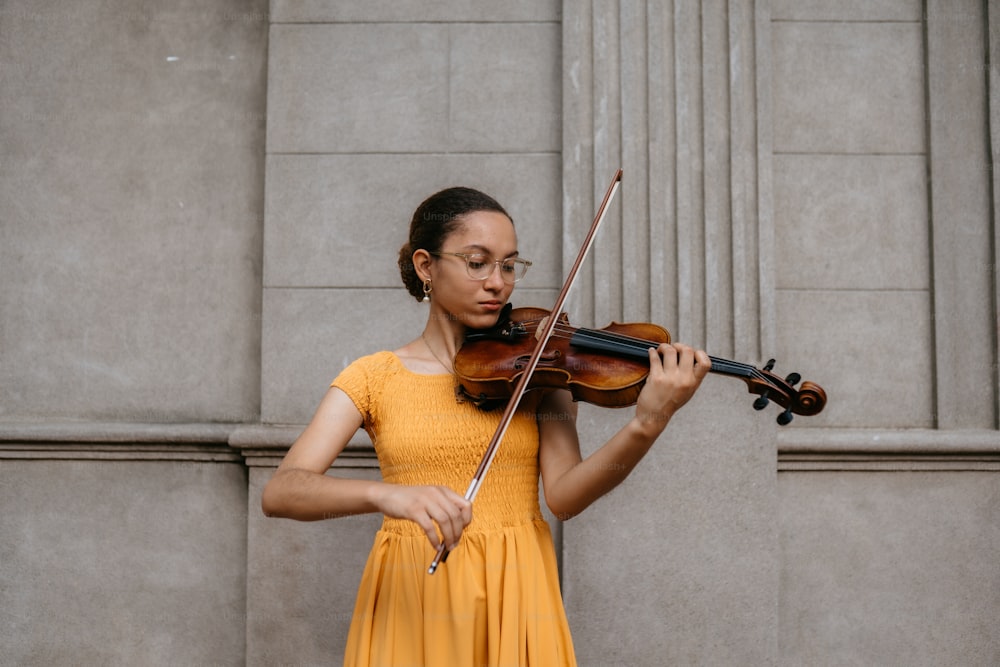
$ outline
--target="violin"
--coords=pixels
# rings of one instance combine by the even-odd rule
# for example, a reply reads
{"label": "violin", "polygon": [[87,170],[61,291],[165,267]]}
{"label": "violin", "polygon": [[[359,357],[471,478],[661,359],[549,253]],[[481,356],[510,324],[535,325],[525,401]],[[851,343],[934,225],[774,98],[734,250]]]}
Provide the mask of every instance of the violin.
{"label": "violin", "polygon": [[[648,323],[613,323],[601,329],[576,328],[571,326],[566,315],[561,313],[526,388],[556,388],[569,390],[574,399],[602,407],[625,407],[635,404],[649,372],[648,350],[671,340],[669,332],[659,325]],[[454,370],[460,381],[459,394],[485,410],[501,405],[509,399],[536,345],[536,332],[552,313],[542,308],[514,308],[508,303],[496,325],[489,329],[469,330],[454,362]],[[792,422],[793,414],[811,416],[819,413],[826,404],[826,394],[819,385],[806,381],[796,390],[800,375],[794,372],[783,379],[772,373],[773,358],[761,369],[747,364],[711,356],[711,372],[741,379],[747,384],[749,392],[758,395],[752,406],[761,411],[772,401],[785,409],[776,417],[779,426]]]}

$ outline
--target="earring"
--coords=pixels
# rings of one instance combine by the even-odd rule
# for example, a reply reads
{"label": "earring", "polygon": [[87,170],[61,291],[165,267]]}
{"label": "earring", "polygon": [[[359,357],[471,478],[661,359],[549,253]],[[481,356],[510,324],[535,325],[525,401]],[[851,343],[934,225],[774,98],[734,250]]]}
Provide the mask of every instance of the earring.
{"label": "earring", "polygon": [[424,296],[422,300],[423,303],[430,303],[430,294],[433,290],[433,288],[430,279],[426,279],[423,284],[423,288]]}

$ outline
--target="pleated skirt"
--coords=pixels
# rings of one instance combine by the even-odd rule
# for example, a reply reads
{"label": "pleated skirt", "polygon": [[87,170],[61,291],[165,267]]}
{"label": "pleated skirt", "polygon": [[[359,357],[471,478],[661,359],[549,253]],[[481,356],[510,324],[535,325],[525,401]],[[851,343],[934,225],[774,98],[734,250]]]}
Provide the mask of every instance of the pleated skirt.
{"label": "pleated skirt", "polygon": [[377,534],[362,577],[348,638],[344,667],[559,667],[576,665],[570,633],[561,597],[555,554],[548,524],[540,519],[517,525],[464,533],[459,545],[433,575],[426,573],[435,553],[425,535],[403,534],[382,528]]}

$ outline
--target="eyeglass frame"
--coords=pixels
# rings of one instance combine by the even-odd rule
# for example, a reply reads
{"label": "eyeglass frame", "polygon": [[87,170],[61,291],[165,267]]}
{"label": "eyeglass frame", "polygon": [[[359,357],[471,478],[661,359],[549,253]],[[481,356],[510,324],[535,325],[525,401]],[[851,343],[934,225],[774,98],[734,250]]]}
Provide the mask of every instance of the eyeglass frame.
{"label": "eyeglass frame", "polygon": [[[483,253],[469,253],[447,252],[442,251],[434,252],[428,251],[429,255],[438,256],[448,255],[460,257],[465,261],[469,279],[484,281],[489,279],[497,269],[500,269],[501,278],[505,284],[512,285],[520,281],[526,275],[528,268],[533,265],[531,261],[518,257],[510,257],[503,259],[492,259],[493,267],[485,277],[481,278],[472,277],[471,273],[470,258],[480,256],[488,258],[490,256]],[[524,267],[524,273],[518,278],[514,278],[513,282],[506,282],[502,268],[502,264],[506,262],[512,262],[515,264],[521,263]]]}

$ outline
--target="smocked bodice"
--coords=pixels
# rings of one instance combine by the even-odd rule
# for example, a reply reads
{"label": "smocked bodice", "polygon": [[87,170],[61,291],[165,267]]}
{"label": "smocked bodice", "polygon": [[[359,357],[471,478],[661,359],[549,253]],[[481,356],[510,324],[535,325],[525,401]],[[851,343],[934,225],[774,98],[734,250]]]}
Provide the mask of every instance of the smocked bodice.
{"label": "smocked bodice", "polygon": [[[332,383],[351,397],[364,419],[364,427],[374,443],[384,482],[411,485],[431,484],[448,486],[461,495],[465,493],[496,430],[502,410],[484,412],[468,402],[456,400],[456,380],[451,374],[428,375],[411,372],[392,352],[380,352],[355,361]],[[538,497],[538,432],[533,403],[537,399],[529,393],[507,431],[473,506],[473,522],[465,529],[472,532],[483,531],[530,522],[541,518]],[[415,523],[386,517],[382,529],[401,534],[423,534]]]}

